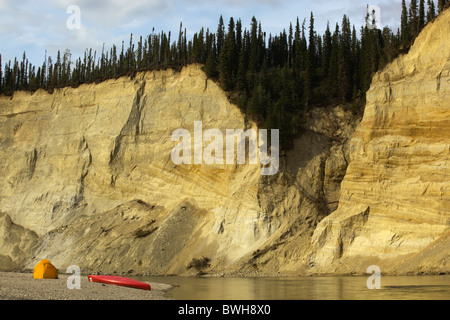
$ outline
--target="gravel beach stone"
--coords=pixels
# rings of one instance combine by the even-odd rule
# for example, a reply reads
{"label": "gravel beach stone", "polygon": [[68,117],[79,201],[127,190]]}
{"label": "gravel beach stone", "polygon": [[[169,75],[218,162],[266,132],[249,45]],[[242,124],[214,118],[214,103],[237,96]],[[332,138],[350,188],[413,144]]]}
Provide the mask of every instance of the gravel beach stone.
{"label": "gravel beach stone", "polygon": [[151,291],[131,288],[113,285],[107,285],[99,283],[89,282],[87,276],[81,276],[81,284],[80,289],[69,289],[67,285],[67,281],[70,275],[59,275],[59,279],[33,279],[32,273],[20,273],[0,272],[0,300],[168,300],[165,293],[173,287],[168,284],[155,283],[149,282],[152,289]]}

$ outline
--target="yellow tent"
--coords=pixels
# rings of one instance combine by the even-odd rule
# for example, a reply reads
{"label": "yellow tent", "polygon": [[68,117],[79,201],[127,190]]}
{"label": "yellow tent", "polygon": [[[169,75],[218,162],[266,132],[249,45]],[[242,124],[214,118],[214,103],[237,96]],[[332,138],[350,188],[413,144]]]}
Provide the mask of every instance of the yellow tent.
{"label": "yellow tent", "polygon": [[57,269],[53,266],[49,260],[45,259],[41,261],[35,266],[33,273],[33,278],[36,279],[56,279],[58,278],[58,274]]}

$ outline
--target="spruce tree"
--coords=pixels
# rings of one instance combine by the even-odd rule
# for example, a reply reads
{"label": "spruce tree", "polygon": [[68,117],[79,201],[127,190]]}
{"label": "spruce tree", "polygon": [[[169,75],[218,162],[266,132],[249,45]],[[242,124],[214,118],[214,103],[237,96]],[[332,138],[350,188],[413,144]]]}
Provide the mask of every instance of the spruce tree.
{"label": "spruce tree", "polygon": [[365,26],[362,33],[361,39],[362,43],[361,62],[361,73],[362,91],[365,92],[369,89],[371,82],[373,74],[377,69],[379,65],[379,61],[378,56],[379,53],[378,48],[378,30],[370,30]]}
{"label": "spruce tree", "polygon": [[289,30],[288,45],[288,67],[292,67],[293,59],[292,52],[293,54],[293,27],[291,22],[290,24]]}
{"label": "spruce tree", "polygon": [[[130,36],[129,45],[126,55],[126,72],[130,72],[131,71],[133,67],[134,53],[133,34],[131,32]],[[90,60],[91,62],[91,59]]]}
{"label": "spruce tree", "polygon": [[178,46],[177,52],[177,56],[178,64],[180,65],[184,65],[185,62],[183,58],[184,58],[183,45],[183,35],[182,22],[180,22],[180,24],[179,35],[177,44]]}
{"label": "spruce tree", "polygon": [[35,67],[30,63],[29,62],[28,69],[28,77],[27,86],[27,90],[31,90],[31,91],[35,90],[36,86],[36,80]]}
{"label": "spruce tree", "polygon": [[293,69],[295,78],[299,78],[300,77],[302,65],[301,60],[302,53],[301,50],[301,33],[300,28],[299,19],[297,16],[297,19],[294,36],[293,49]]}
{"label": "spruce tree", "polygon": [[405,47],[409,45],[410,43],[410,35],[409,24],[408,13],[406,5],[405,0],[402,0],[402,5],[401,24],[401,44]]}
{"label": "spruce tree", "polygon": [[48,60],[48,87],[49,89],[53,89],[54,87],[54,80],[53,66],[52,59],[49,55]]}
{"label": "spruce tree", "polygon": [[438,0],[438,12],[441,13],[444,9],[448,0]]}
{"label": "spruce tree", "polygon": [[61,71],[61,83],[62,85],[66,85],[69,83],[71,68],[71,54],[69,49],[66,49],[63,55]]}
{"label": "spruce tree", "polygon": [[357,36],[355,26],[353,26],[352,35],[352,63],[353,68],[352,69],[353,74],[352,75],[352,98],[355,102],[360,96],[361,89],[360,76],[360,63],[361,51],[360,42]]}
{"label": "spruce tree", "polygon": [[195,63],[203,63],[205,62],[204,55],[205,50],[204,45],[205,47],[204,38],[204,29],[202,28],[199,33],[194,35],[193,41],[192,54],[192,61]]}
{"label": "spruce tree", "polygon": [[19,72],[20,77],[19,80],[19,84],[18,86],[19,90],[24,88],[26,83],[26,54],[24,50],[22,61],[20,65]]}
{"label": "spruce tree", "polygon": [[305,104],[308,105],[313,98],[313,90],[315,73],[316,57],[316,49],[314,31],[314,19],[313,14],[311,11],[309,30],[309,45],[307,53],[306,62],[306,69],[304,75],[304,96]]}
{"label": "spruce tree", "polygon": [[337,96],[338,92],[338,62],[339,50],[340,30],[339,26],[336,22],[336,27],[332,38],[331,53],[329,66],[328,83],[329,95],[332,97]]}
{"label": "spruce tree", "polygon": [[436,14],[435,5],[433,0],[427,0],[428,9],[427,14],[427,23],[432,21],[436,16]]}
{"label": "spruce tree", "polygon": [[246,81],[247,67],[246,69],[247,63],[245,45],[246,44],[242,44],[239,56],[239,64],[237,73],[236,78],[236,89],[240,91],[245,91],[247,88],[247,79]]}
{"label": "spruce tree", "polygon": [[250,47],[249,66],[249,70],[252,72],[256,72],[259,68],[259,58],[258,37],[258,25],[257,21],[255,17],[252,17],[252,20],[250,34]]}
{"label": "spruce tree", "polygon": [[248,104],[247,111],[257,122],[262,123],[264,122],[267,116],[267,113],[271,104],[271,99],[270,95],[265,88],[264,83],[260,82],[253,91],[252,97]]}
{"label": "spruce tree", "polygon": [[227,90],[233,90],[234,86],[234,78],[237,71],[238,65],[238,61],[235,50],[235,28],[234,19],[230,17],[230,21],[228,27],[228,33],[227,33],[224,46],[220,53],[219,58],[219,80],[226,91]]}
{"label": "spruce tree", "polygon": [[314,17],[312,11],[310,16],[309,35],[309,42],[308,53],[308,57],[310,64],[313,69],[316,67],[316,54],[317,50],[315,40],[314,20]]}
{"label": "spruce tree", "polygon": [[217,40],[216,38],[217,44],[217,54],[219,55],[221,51],[224,44],[225,38],[225,31],[223,19],[222,15],[221,15],[219,20],[219,24],[217,30]]}
{"label": "spruce tree", "polygon": [[342,23],[342,27],[341,38],[339,42],[338,51],[338,77],[339,83],[338,92],[339,98],[341,102],[345,102],[349,97],[352,89],[351,82],[350,60],[351,50],[351,34],[350,23],[345,14]]}
{"label": "spruce tree", "polygon": [[[138,42],[136,64],[137,69],[141,69],[143,66],[143,39],[141,35]],[[104,71],[104,51],[103,53],[104,48],[104,46],[102,52],[102,57],[101,70]]]}
{"label": "spruce tree", "polygon": [[48,80],[47,65],[47,50],[45,50],[45,56],[41,71],[41,83],[42,83],[44,88],[46,88],[48,84]]}
{"label": "spruce tree", "polygon": [[332,44],[332,37],[329,26],[329,22],[328,21],[326,30],[324,35],[323,44],[322,65],[324,76],[327,77],[329,76],[329,70],[331,54]]}
{"label": "spruce tree", "polygon": [[420,32],[423,28],[425,25],[425,5],[425,0],[420,0],[419,5],[419,9],[418,26],[418,32]]}
{"label": "spruce tree", "polygon": [[292,113],[292,112],[296,111],[294,109],[293,92],[292,83],[290,79],[290,70],[286,64],[281,70],[281,73],[276,77],[279,79],[280,91],[279,89],[280,94],[276,106],[273,111],[276,111],[275,118],[278,120],[276,124],[280,124],[284,125],[286,123],[279,123],[284,121],[284,113],[286,110]]}
{"label": "spruce tree", "polygon": [[412,39],[411,38],[412,42],[417,36],[419,31],[419,24],[418,7],[417,0],[411,0],[409,12],[409,26],[410,32]]}
{"label": "spruce tree", "polygon": [[42,80],[41,73],[41,67],[38,67],[38,69],[36,75],[36,86],[32,89],[35,90],[36,90],[42,87],[41,78]]}
{"label": "spruce tree", "polygon": [[57,53],[57,58],[56,63],[54,69],[55,77],[55,82],[56,86],[60,86],[62,83],[62,69],[61,54],[59,49]]}
{"label": "spruce tree", "polygon": [[13,90],[12,75],[11,64],[11,60],[9,60],[8,64],[5,64],[5,73],[4,78],[3,91],[7,94],[11,94]]}
{"label": "spruce tree", "polygon": [[236,23],[236,30],[235,34],[236,42],[235,48],[236,56],[238,56],[241,50],[242,44],[242,23],[241,19],[238,19]]}
{"label": "spruce tree", "polygon": [[205,67],[205,72],[209,78],[215,78],[217,77],[216,58],[216,49],[215,40],[212,44],[212,48],[209,51]]}

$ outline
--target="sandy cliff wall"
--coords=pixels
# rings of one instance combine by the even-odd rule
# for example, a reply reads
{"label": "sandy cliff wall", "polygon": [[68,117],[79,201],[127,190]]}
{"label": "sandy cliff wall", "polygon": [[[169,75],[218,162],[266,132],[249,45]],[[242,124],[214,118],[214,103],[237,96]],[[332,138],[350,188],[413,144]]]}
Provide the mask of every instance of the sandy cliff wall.
{"label": "sandy cliff wall", "polygon": [[[202,121],[203,131],[216,128],[225,134],[227,129],[246,129],[251,128],[237,107],[229,103],[223,91],[202,72],[200,66],[192,65],[179,72],[171,70],[140,73],[133,79],[126,77],[74,88],[57,89],[52,95],[42,91],[31,94],[19,92],[12,98],[0,98],[0,211],[4,217],[1,231],[4,243],[0,247],[3,269],[23,267],[31,268],[38,259],[47,258],[62,269],[74,264],[86,271],[150,273],[154,274],[195,273],[202,269],[218,272],[276,272],[289,264],[288,270],[297,270],[303,250],[282,249],[280,237],[291,238],[290,246],[296,249],[298,240],[308,244],[310,232],[295,232],[301,224],[301,230],[311,230],[324,214],[316,198],[337,200],[340,182],[345,172],[346,164],[341,144],[348,140],[354,128],[353,116],[340,108],[312,112],[309,122],[310,130],[297,142],[294,150],[280,158],[282,168],[276,176],[261,176],[261,164],[175,165],[170,154],[178,143],[170,138],[175,129],[185,129],[194,135],[194,121]],[[275,248],[292,256],[290,264],[271,257],[277,254]],[[189,263],[204,257],[211,261],[196,267]],[[259,262],[267,253],[271,266],[266,266],[267,261]],[[333,142],[336,136],[341,136],[341,142]]]}
{"label": "sandy cliff wall", "polygon": [[[154,228],[166,238],[158,237],[153,245],[160,251],[169,248],[174,251],[169,258],[174,258],[179,246],[186,246],[195,232],[202,233],[217,232],[221,227],[216,220],[222,221],[230,213],[242,223],[224,222],[223,228],[234,234],[229,245],[231,252],[237,251],[253,237],[253,224],[258,222],[256,182],[260,178],[258,166],[224,166],[176,165],[171,161],[171,152],[176,143],[172,142],[171,135],[175,129],[184,128],[193,133],[194,121],[201,120],[205,129],[245,128],[244,119],[237,108],[229,103],[219,87],[207,80],[198,66],[191,66],[178,73],[171,70],[139,74],[135,79],[123,78],[102,83],[58,90],[51,94],[39,91],[34,94],[18,93],[12,99],[2,98],[0,111],[1,125],[1,211],[7,213],[14,223],[34,232],[40,237],[39,250],[33,254],[52,256],[55,263],[89,264],[96,260],[115,260],[110,254],[136,257],[136,263],[147,263],[151,255],[142,255],[128,248],[144,246],[149,237],[133,234],[143,228]],[[129,238],[116,243],[113,237],[126,232],[131,228]],[[115,227],[115,234],[112,238],[108,230]],[[114,268],[121,270],[120,261],[116,261]],[[128,225],[129,220],[142,220],[138,223]],[[107,244],[100,238],[104,235],[109,240]],[[158,261],[166,267],[168,261]],[[92,223],[98,219],[101,224]]]}
{"label": "sandy cliff wall", "polygon": [[[437,272],[441,270],[450,271],[448,232],[450,224],[450,37],[450,11],[447,10],[423,30],[408,54],[397,59],[382,71],[376,74],[367,95],[367,103],[363,119],[351,142],[350,163],[342,187],[339,208],[320,223],[313,236],[310,264],[318,270],[331,272],[355,268],[355,264],[382,263],[378,260],[390,261],[383,270],[387,272]],[[439,251],[437,247],[448,248],[433,256],[426,253],[432,250]],[[418,254],[428,258],[419,259]]]}
{"label": "sandy cliff wall", "polygon": [[33,267],[39,259],[48,258],[63,272],[69,265],[79,265],[84,272],[151,274],[195,274],[199,272],[248,275],[293,275],[317,273],[365,273],[369,265],[378,264],[384,273],[432,273],[449,272],[450,160],[450,11],[446,10],[437,20],[426,27],[408,54],[399,58],[374,77],[362,123],[355,129],[359,122],[358,117],[340,107],[311,110],[308,114],[304,132],[294,143],[293,149],[280,155],[280,170],[275,176],[261,176],[261,165],[238,164],[206,165],[175,164],[170,156],[177,143],[170,138],[175,129],[186,129],[193,135],[195,121],[202,121],[203,131],[257,128],[231,103],[217,84],[207,79],[200,66],[194,65],[183,68],[180,72],[170,70],[139,73],[133,78],[126,77],[73,88],[58,89],[52,94],[41,91],[0,98],[0,270],[7,270]]}

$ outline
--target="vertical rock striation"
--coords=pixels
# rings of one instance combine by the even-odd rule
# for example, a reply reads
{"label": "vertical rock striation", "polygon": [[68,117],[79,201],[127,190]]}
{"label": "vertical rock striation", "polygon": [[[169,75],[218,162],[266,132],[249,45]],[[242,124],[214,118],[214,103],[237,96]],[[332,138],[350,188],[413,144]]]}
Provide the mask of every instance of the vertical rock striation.
{"label": "vertical rock striation", "polygon": [[[400,57],[374,76],[371,87],[367,94],[367,103],[363,119],[351,141],[350,150],[350,163],[341,186],[341,195],[338,209],[322,221],[314,232],[309,263],[318,272],[334,272],[338,270],[356,270],[361,273],[367,261],[390,260],[383,271],[394,273],[398,270],[414,272],[422,268],[417,263],[408,267],[403,267],[418,253],[422,254],[438,241],[440,246],[449,245],[448,241],[439,241],[450,227],[450,39],[450,11],[447,10],[425,28],[416,40],[409,53]],[[424,273],[438,268],[449,271],[449,254],[425,262]]]}

